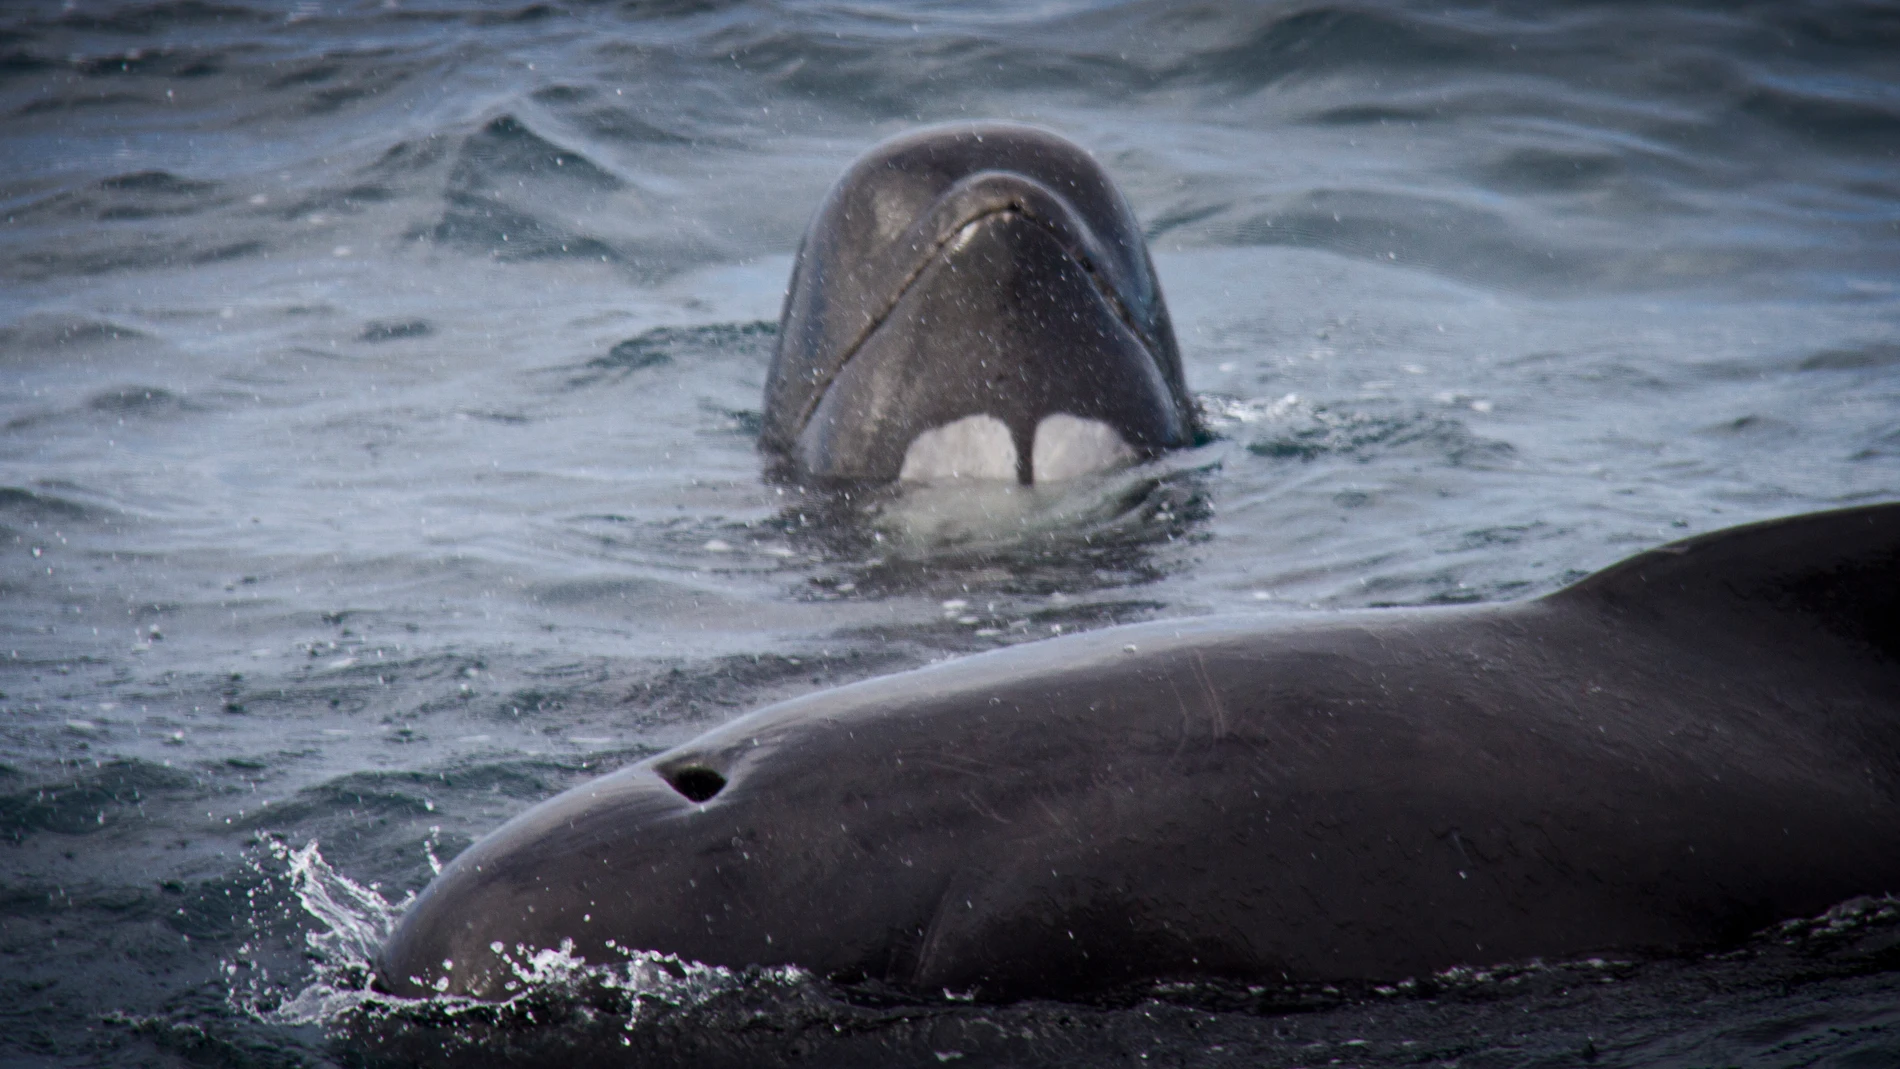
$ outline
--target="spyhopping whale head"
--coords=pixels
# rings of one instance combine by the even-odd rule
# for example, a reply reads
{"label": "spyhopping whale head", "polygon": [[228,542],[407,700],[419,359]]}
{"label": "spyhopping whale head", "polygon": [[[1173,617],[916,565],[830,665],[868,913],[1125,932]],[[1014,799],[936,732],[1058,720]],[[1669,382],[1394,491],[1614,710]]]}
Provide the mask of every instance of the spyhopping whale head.
{"label": "spyhopping whale head", "polygon": [[766,389],[762,445],[792,477],[823,482],[934,481],[958,476],[1048,483],[1133,461],[1192,441],[1196,421],[1169,318],[1136,218],[1105,172],[1083,149],[1047,131],[1014,124],[966,124],[915,132],[877,145],[846,172],[818,209],[796,258]]}

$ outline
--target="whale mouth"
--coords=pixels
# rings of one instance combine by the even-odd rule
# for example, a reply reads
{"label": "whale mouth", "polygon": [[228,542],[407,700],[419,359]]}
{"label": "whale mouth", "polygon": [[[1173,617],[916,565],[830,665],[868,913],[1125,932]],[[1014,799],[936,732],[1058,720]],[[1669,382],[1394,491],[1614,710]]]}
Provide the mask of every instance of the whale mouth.
{"label": "whale mouth", "polygon": [[972,174],[951,187],[898,238],[852,268],[852,274],[864,279],[900,278],[829,367],[829,372],[815,382],[792,426],[802,431],[824,402],[836,382],[933,266],[967,245],[984,226],[1018,220],[1044,233],[1089,283],[1094,295],[1143,349],[1149,361],[1159,369],[1161,345],[1135,315],[1121,295],[1122,285],[1110,256],[1067,200],[1040,182],[1014,171],[992,170]]}

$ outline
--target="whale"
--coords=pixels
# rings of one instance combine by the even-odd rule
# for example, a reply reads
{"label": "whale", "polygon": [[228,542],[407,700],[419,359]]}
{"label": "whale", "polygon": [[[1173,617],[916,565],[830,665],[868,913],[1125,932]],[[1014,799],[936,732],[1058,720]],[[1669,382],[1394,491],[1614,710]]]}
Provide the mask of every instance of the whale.
{"label": "whale", "polygon": [[1061,481],[1121,466],[1194,442],[1199,429],[1169,316],[1139,224],[1111,178],[1085,150],[1049,131],[1014,123],[969,123],[917,131],[883,142],[852,164],[819,205],[796,254],[767,379],[759,442],[773,473],[803,483],[830,485],[979,479],[1024,484]]}
{"label": "whale", "polygon": [[640,949],[730,968],[793,965],[838,982],[874,982],[927,997],[1079,997],[1151,981],[1392,982],[1456,967],[1604,954],[1673,954],[1721,948],[1786,918],[1812,915],[1853,896],[1900,891],[1900,502],[1758,522],[1650,549],[1545,596],[1505,603],[1163,620],[1032,642],[799,697],[755,712],[529,808],[455,857],[409,906],[376,961],[377,983],[394,994],[507,998],[519,954],[560,947],[591,963],[611,964]]}

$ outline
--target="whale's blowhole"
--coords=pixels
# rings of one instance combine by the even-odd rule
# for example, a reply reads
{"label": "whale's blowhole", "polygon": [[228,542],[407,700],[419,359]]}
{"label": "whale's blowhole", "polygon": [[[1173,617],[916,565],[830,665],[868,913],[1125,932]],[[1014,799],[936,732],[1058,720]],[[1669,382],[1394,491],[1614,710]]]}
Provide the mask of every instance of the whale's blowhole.
{"label": "whale's blowhole", "polygon": [[688,765],[661,772],[662,776],[669,785],[682,796],[695,803],[705,803],[717,795],[726,785],[728,781],[720,772],[701,765]]}

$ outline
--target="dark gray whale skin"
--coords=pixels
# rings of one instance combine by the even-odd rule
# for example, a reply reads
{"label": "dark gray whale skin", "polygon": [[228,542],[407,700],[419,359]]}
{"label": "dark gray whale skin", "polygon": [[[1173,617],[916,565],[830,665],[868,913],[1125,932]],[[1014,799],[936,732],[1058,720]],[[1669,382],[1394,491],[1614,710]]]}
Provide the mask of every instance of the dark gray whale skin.
{"label": "dark gray whale skin", "polygon": [[1900,886],[1900,505],[1886,504],[1738,527],[1646,552],[1544,598],[1478,607],[1370,610],[1285,618],[1210,618],[1127,626],[1029,644],[848,686],[772,706],[535,806],[459,855],[410,907],[380,956],[380,983],[395,992],[501,996],[507,973],[490,946],[572,947],[590,962],[617,960],[608,941],[730,967],[795,963],[824,976],[874,979],[922,992],[974,991],[984,998],[1075,995],[1140,979],[1201,976],[1274,981],[1394,980],[1459,965],[1598,953],[1667,952],[1716,947],[1776,921]]}
{"label": "dark gray whale skin", "polygon": [[929,128],[881,143],[852,165],[818,208],[796,258],[766,389],[761,446],[788,476],[822,482],[885,482],[897,478],[908,446],[918,433],[974,414],[990,414],[1009,426],[1016,447],[1020,482],[1033,482],[1031,442],[1039,419],[1056,412],[1107,422],[1140,455],[1185,445],[1197,434],[1195,410],[1185,387],[1175,337],[1139,225],[1107,174],[1083,149],[1045,130],[1013,124],[985,123]]}

